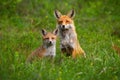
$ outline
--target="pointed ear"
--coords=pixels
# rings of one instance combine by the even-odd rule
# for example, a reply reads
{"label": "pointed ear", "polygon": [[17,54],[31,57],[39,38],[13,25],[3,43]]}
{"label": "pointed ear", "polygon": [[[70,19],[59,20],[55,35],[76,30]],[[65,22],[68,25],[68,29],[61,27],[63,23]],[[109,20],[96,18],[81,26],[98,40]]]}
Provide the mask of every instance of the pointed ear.
{"label": "pointed ear", "polygon": [[44,37],[47,33],[48,32],[44,29],[42,29],[41,32]]}
{"label": "pointed ear", "polygon": [[58,33],[58,29],[55,29],[53,32],[54,35],[57,35]]}
{"label": "pointed ear", "polygon": [[62,14],[57,10],[55,10],[54,13],[54,15],[57,19],[61,17]]}
{"label": "pointed ear", "polygon": [[75,12],[76,11],[72,10],[67,14],[68,17],[73,18],[74,18],[75,14]]}

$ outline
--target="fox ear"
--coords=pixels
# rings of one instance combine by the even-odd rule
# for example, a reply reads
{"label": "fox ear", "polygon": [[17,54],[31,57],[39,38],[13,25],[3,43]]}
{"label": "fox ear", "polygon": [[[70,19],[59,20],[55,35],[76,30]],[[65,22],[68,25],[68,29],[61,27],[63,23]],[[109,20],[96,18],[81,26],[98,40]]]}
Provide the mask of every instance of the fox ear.
{"label": "fox ear", "polygon": [[75,14],[75,13],[74,9],[70,11],[67,15],[68,17],[73,18],[74,18]]}
{"label": "fox ear", "polygon": [[53,32],[54,35],[57,35],[58,33],[58,29],[55,29]]}
{"label": "fox ear", "polygon": [[55,10],[54,13],[54,15],[57,19],[61,17],[62,14],[57,10]]}
{"label": "fox ear", "polygon": [[44,29],[42,29],[41,32],[44,37],[47,33],[48,32]]}

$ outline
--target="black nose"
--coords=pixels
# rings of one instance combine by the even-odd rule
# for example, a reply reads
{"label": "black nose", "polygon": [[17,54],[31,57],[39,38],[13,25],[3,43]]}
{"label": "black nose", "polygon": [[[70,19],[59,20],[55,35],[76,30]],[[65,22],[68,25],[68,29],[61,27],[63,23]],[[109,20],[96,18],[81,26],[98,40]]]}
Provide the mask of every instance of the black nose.
{"label": "black nose", "polygon": [[49,43],[50,44],[52,44],[51,40]]}
{"label": "black nose", "polygon": [[62,28],[65,28],[65,25],[62,25]]}

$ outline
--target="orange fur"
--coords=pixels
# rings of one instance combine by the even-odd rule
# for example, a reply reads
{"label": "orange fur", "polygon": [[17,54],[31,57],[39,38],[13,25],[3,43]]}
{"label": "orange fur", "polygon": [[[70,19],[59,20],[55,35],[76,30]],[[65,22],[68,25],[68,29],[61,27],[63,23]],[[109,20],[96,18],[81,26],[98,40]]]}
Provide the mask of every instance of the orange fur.
{"label": "orange fur", "polygon": [[46,32],[43,28],[42,32],[43,44],[43,45],[38,48],[29,55],[27,59],[27,62],[30,62],[36,58],[42,58],[46,56],[55,57],[56,53],[56,41],[58,30],[57,29],[55,30],[51,33],[52,32]]}
{"label": "orange fur", "polygon": [[61,25],[68,24],[74,23],[73,22],[73,20],[67,16],[66,15],[62,15],[58,20],[58,22],[57,20],[58,24],[63,24]]}
{"label": "orange fur", "polygon": [[46,51],[44,47],[43,49],[43,46],[38,48],[30,54],[27,59],[27,62],[30,62],[36,58],[42,58]]}
{"label": "orange fur", "polygon": [[[80,55],[84,55],[85,57],[85,52],[84,51],[80,46],[79,42],[77,38],[77,34],[75,28],[73,19],[74,15],[74,11],[72,9],[67,15],[63,15],[58,11],[56,9],[55,14],[56,19],[57,17],[57,26],[59,30],[59,34],[61,42],[61,46],[62,45],[66,46],[63,48],[61,48],[61,50],[63,53],[67,53],[67,55],[72,55],[73,58],[75,58]],[[65,29],[61,28],[63,27],[67,27]],[[73,44],[73,47],[70,46]],[[67,38],[68,36],[70,38]],[[65,36],[66,38],[64,38]]]}

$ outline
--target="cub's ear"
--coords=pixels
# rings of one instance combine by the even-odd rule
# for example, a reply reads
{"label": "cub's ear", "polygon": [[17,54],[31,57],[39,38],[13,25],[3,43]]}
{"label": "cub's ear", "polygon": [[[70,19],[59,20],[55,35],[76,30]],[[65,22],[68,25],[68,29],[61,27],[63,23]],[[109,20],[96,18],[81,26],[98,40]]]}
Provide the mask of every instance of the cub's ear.
{"label": "cub's ear", "polygon": [[47,33],[48,32],[44,29],[41,30],[42,36],[45,36]]}
{"label": "cub's ear", "polygon": [[58,29],[55,29],[53,32],[54,35],[57,35],[58,33]]}
{"label": "cub's ear", "polygon": [[54,15],[57,19],[61,17],[62,14],[57,10],[55,10],[54,13]]}
{"label": "cub's ear", "polygon": [[74,18],[75,14],[75,13],[74,9],[70,11],[67,15],[68,17],[73,18]]}

